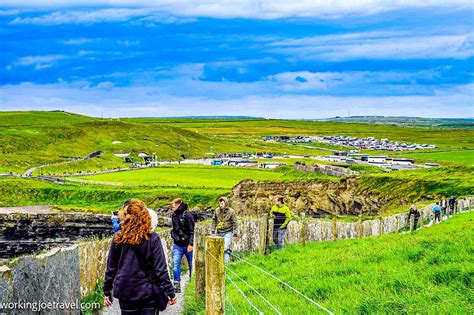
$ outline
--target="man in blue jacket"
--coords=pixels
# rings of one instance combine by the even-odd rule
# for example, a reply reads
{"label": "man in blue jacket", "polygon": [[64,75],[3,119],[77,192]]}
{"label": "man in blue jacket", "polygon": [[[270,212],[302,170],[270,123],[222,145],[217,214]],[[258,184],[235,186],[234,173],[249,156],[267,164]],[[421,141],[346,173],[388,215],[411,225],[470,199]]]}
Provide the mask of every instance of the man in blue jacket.
{"label": "man in blue jacket", "polygon": [[441,219],[441,208],[438,201],[435,206],[433,206],[432,210],[434,214],[434,221],[435,223],[439,223]]}

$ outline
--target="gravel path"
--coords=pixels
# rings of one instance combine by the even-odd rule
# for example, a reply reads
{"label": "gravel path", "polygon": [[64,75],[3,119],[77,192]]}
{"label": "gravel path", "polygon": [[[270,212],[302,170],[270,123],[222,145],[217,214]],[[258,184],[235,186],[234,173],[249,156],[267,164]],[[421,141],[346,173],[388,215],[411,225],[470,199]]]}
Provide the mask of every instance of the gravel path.
{"label": "gravel path", "polygon": [[[184,306],[184,294],[186,286],[189,280],[189,276],[187,273],[182,276],[181,281],[181,293],[176,294],[177,298],[177,303],[174,305],[166,307],[168,308],[164,312],[160,312],[159,314],[170,315],[176,315],[180,314]],[[120,309],[118,299],[114,299],[113,304],[110,308],[104,309],[102,315],[120,315]]]}
{"label": "gravel path", "polygon": [[0,214],[17,213],[37,214],[41,214],[54,212],[51,205],[40,205],[38,206],[32,206],[12,207],[4,207],[0,208]]}

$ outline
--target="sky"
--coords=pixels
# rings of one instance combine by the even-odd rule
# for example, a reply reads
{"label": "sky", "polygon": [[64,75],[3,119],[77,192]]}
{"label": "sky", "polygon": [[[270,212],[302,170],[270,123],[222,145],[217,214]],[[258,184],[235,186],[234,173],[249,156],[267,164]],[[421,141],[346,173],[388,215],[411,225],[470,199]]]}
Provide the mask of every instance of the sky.
{"label": "sky", "polygon": [[474,1],[418,1],[374,0],[332,1],[314,0],[230,1],[170,0],[128,1],[2,0],[0,4],[0,110],[62,110],[98,117],[250,116],[286,119],[313,119],[340,116],[373,115],[461,118],[474,117]]}

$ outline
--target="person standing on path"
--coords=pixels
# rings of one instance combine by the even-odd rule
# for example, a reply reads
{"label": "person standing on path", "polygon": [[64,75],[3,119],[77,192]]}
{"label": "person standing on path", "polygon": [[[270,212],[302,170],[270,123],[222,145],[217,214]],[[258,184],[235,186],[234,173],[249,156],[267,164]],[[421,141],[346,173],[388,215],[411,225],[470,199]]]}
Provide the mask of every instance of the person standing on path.
{"label": "person standing on path", "polygon": [[[117,211],[117,216],[114,212],[112,215],[111,220],[114,233],[116,233],[121,230],[120,229],[120,225],[123,220],[124,220],[124,216],[123,213],[125,208],[131,201],[131,199],[127,199],[123,204],[121,208]],[[153,209],[147,208],[148,211],[150,215],[151,221],[151,231],[154,231],[158,225],[158,217],[157,213]]]}
{"label": "person standing on path", "polygon": [[284,237],[286,233],[288,224],[292,218],[290,210],[284,203],[284,200],[283,196],[277,196],[275,199],[275,205],[271,208],[270,215],[274,220],[273,235],[273,240],[277,247],[278,250],[283,248]]}
{"label": "person standing on path", "polygon": [[453,215],[454,213],[455,206],[456,202],[456,197],[453,195],[452,194],[448,202],[450,211],[450,215]]}
{"label": "person standing on path", "polygon": [[444,217],[447,213],[447,208],[448,204],[446,199],[443,195],[440,201],[440,206],[442,210],[442,214]]}
{"label": "person standing on path", "polygon": [[133,198],[124,209],[124,218],[119,231],[115,234],[109,250],[103,288],[104,296],[104,305],[109,308],[112,304],[113,297],[118,298],[122,314],[153,315],[158,313],[158,307],[162,306],[157,299],[156,286],[160,287],[161,297],[166,298],[165,303],[172,305],[176,303],[175,292],[168,273],[165,255],[160,239],[157,233],[151,231],[151,218],[143,201]]}
{"label": "person standing on path", "polygon": [[172,249],[173,271],[173,277],[175,290],[177,293],[181,293],[181,263],[183,255],[186,256],[189,268],[189,275],[191,278],[192,267],[194,235],[195,223],[193,215],[188,210],[188,205],[178,198],[173,200],[171,205],[173,212],[171,219],[172,219],[172,225],[171,236],[174,242]]}
{"label": "person standing on path", "polygon": [[435,223],[439,223],[441,219],[441,208],[438,201],[435,206],[433,206],[432,210],[434,214],[434,221]]}
{"label": "person standing on path", "polygon": [[412,226],[412,231],[415,231],[417,228],[418,221],[420,217],[420,212],[417,208],[415,204],[413,203],[410,208],[408,216],[408,221],[410,224],[410,219],[412,215],[414,216],[413,227]]}
{"label": "person standing on path", "polygon": [[231,246],[233,239],[237,239],[237,235],[236,233],[238,224],[236,217],[235,210],[229,206],[228,198],[222,197],[218,199],[219,205],[216,209],[213,216],[212,221],[212,231],[219,236],[224,238],[224,243],[225,263],[227,264],[230,260],[231,250]]}

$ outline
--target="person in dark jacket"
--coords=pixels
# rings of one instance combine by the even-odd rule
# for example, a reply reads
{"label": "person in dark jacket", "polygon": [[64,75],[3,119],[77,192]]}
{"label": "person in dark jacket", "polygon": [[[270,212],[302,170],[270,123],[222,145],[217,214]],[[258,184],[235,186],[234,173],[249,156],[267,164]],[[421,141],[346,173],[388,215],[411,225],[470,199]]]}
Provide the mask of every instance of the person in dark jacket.
{"label": "person in dark jacket", "polygon": [[193,215],[188,210],[188,205],[178,198],[172,201],[173,214],[172,215],[172,225],[171,236],[174,242],[172,249],[173,271],[173,277],[175,290],[177,293],[181,292],[180,284],[181,278],[181,263],[183,255],[185,255],[189,266],[189,276],[191,276],[192,266],[194,233],[195,223]]}
{"label": "person in dark jacket", "polygon": [[237,240],[237,229],[238,225],[235,210],[229,206],[229,201],[227,197],[222,197],[218,199],[219,205],[216,209],[213,216],[212,220],[211,231],[216,234],[220,237],[224,238],[225,265],[230,261],[230,256],[232,252],[231,247],[233,240]]}
{"label": "person in dark jacket", "polygon": [[410,219],[413,214],[414,218],[412,230],[414,231],[417,229],[417,225],[421,214],[420,213],[420,212],[417,208],[415,204],[412,204],[409,211],[408,218],[408,224],[410,223]]}
{"label": "person in dark jacket", "polygon": [[456,203],[456,197],[453,195],[451,195],[451,196],[448,203],[449,203],[450,215],[454,214],[455,205]]}
{"label": "person in dark jacket", "polygon": [[[104,296],[104,304],[107,308],[112,305],[112,296],[119,300],[122,314],[137,314],[146,315],[157,314],[157,305],[154,295],[153,282],[159,285],[169,300],[169,305],[176,304],[176,299],[174,289],[169,277],[164,251],[158,234],[151,232],[151,219],[144,202],[133,198],[124,210],[124,218],[119,231],[114,236],[109,251],[103,288]],[[149,266],[146,271],[140,266]]]}

